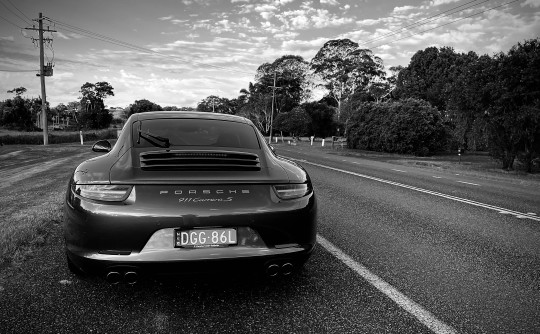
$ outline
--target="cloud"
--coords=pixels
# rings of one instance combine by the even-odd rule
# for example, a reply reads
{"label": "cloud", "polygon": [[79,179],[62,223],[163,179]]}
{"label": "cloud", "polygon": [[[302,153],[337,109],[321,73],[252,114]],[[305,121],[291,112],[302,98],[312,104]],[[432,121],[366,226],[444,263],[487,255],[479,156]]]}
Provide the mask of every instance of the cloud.
{"label": "cloud", "polygon": [[58,37],[62,39],[69,40],[70,38],[61,32],[58,31],[54,34]]}
{"label": "cloud", "polygon": [[462,0],[434,0],[430,2],[430,6],[438,6],[447,4],[454,3],[461,1]]}
{"label": "cloud", "polygon": [[12,42],[14,41],[14,37],[12,36],[8,36],[4,37],[0,36],[0,41],[8,41]]}
{"label": "cloud", "polygon": [[182,24],[190,21],[188,20],[182,20],[178,19],[174,19],[169,21],[174,24]]}
{"label": "cloud", "polygon": [[261,12],[277,11],[278,8],[274,5],[266,4],[260,4],[262,5],[257,5],[254,9],[255,11],[260,13]]}
{"label": "cloud", "polygon": [[63,72],[55,71],[53,76],[48,79],[53,81],[56,80],[65,80],[69,78],[73,78],[74,77],[74,73],[72,72]]}
{"label": "cloud", "polygon": [[170,20],[174,17],[172,16],[164,16],[166,17],[161,17],[157,19],[164,21],[165,20]]}
{"label": "cloud", "polygon": [[527,0],[521,5],[524,6],[529,6],[535,8],[536,8],[540,7],[540,0]]}
{"label": "cloud", "polygon": [[323,4],[336,6],[339,5],[338,1],[334,0],[320,0],[320,3]]}
{"label": "cloud", "polygon": [[417,7],[411,6],[403,6],[401,7],[396,7],[393,9],[393,13],[398,14],[403,14],[403,13],[415,10],[417,10]]}

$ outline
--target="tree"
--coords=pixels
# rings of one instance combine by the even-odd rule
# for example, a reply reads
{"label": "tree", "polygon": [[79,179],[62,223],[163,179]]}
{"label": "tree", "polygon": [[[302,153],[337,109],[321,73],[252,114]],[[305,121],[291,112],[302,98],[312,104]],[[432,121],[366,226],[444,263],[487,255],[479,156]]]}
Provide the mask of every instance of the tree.
{"label": "tree", "polygon": [[514,159],[519,156],[529,173],[532,169],[532,161],[540,155],[540,89],[540,37],[514,45],[507,54],[501,53],[495,56],[494,68],[495,80],[486,89],[490,91],[491,103],[485,113],[489,136],[490,151],[494,157],[501,159],[503,169],[509,170],[514,168]]}
{"label": "tree", "polygon": [[263,91],[259,90],[259,85],[255,85],[250,82],[249,87],[249,91],[242,89],[241,94],[238,99],[239,103],[239,108],[237,115],[245,117],[251,120],[257,127],[261,131],[265,134],[269,133],[271,117],[271,106],[272,96]]}
{"label": "tree", "polygon": [[197,106],[197,110],[203,112],[213,112],[227,114],[236,114],[238,107],[238,103],[237,99],[232,99],[230,100],[226,98],[222,98],[214,95],[211,95],[201,101]]}
{"label": "tree", "polygon": [[324,138],[335,134],[335,132],[337,125],[334,120],[333,116],[335,111],[334,108],[324,103],[316,102],[310,102],[302,105],[311,119],[311,125],[310,134],[315,136]]}
{"label": "tree", "polygon": [[426,101],[413,99],[405,99],[399,101],[378,103],[370,102],[364,102],[357,104],[347,128],[347,139],[349,147],[362,149],[395,153],[415,154],[421,156],[432,154],[445,147],[446,131],[439,111]]}
{"label": "tree", "polygon": [[[281,113],[290,111],[308,98],[311,91],[311,82],[308,71],[309,65],[301,56],[287,55],[281,57],[270,63],[263,63],[257,70],[255,78],[255,83],[250,83],[248,89],[242,89],[237,100],[238,108],[237,114],[241,115],[252,120],[257,127],[264,133],[269,133],[272,114],[274,111],[274,119]],[[280,88],[273,89],[275,77],[275,86]],[[272,103],[274,107],[272,110]]]}
{"label": "tree", "polygon": [[17,95],[15,96],[20,96],[26,92],[28,90],[24,87],[20,87],[9,90],[8,89],[7,93],[14,93]]}
{"label": "tree", "polygon": [[457,63],[460,56],[450,47],[437,48],[435,47],[429,47],[424,50],[417,51],[413,56],[408,66],[400,71],[397,82],[396,92],[399,98],[410,98],[421,99],[427,101],[442,112],[446,111],[447,103],[447,84],[451,76],[452,66]]}
{"label": "tree", "polygon": [[311,61],[311,68],[316,75],[319,75],[324,82],[324,85],[338,104],[337,115],[338,121],[340,117],[342,102],[359,90],[366,90],[374,80],[385,76],[382,61],[379,57],[374,56],[370,50],[366,49],[360,49],[358,44],[348,39],[327,41]]}
{"label": "tree", "polygon": [[309,115],[306,111],[302,106],[298,106],[291,111],[286,113],[282,113],[278,115],[274,121],[274,127],[276,130],[286,132],[290,134],[291,136],[296,137],[307,134],[311,129],[311,119]]}
{"label": "tree", "polygon": [[[291,110],[309,97],[311,92],[310,87],[311,83],[308,75],[309,63],[305,61],[302,57],[293,55],[286,55],[277,59],[272,63],[266,63],[260,66],[257,70],[256,79],[258,87],[255,87],[269,94],[275,94],[275,110],[276,114],[283,112],[287,112]],[[279,89],[273,90],[274,80],[276,85]]]}
{"label": "tree", "polygon": [[104,99],[109,96],[114,96],[113,88],[108,82],[98,82],[94,84],[88,82],[81,86],[81,96],[80,98],[82,109],[78,118],[79,125],[87,128],[96,129],[108,127],[112,120],[112,115],[105,108]]}
{"label": "tree", "polygon": [[476,150],[480,148],[486,149],[484,113],[491,100],[489,91],[485,89],[495,80],[493,66],[493,59],[486,55],[479,57],[472,51],[467,54],[462,54],[450,67],[445,92],[447,100],[446,105],[446,111],[447,121],[451,123],[453,135],[453,150],[458,146],[467,150],[469,149]]}
{"label": "tree", "polygon": [[25,131],[29,131],[34,130],[33,117],[32,111],[36,110],[40,110],[41,106],[41,99],[24,99],[17,93],[13,99],[8,99],[0,104],[0,125],[8,128]]}
{"label": "tree", "polygon": [[141,113],[153,111],[157,111],[162,109],[163,108],[159,105],[146,99],[140,99],[142,100],[137,100],[126,109],[127,113],[127,117],[137,113]]}

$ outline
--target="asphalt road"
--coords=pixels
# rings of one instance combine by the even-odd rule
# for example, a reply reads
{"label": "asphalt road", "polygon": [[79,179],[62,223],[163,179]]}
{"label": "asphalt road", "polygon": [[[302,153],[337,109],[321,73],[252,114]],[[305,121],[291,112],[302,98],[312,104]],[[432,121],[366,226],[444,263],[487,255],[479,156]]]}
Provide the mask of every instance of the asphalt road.
{"label": "asphalt road", "polygon": [[96,278],[78,279],[66,269],[60,226],[56,227],[45,245],[18,269],[13,269],[0,287],[0,333],[221,333],[225,332],[282,333],[540,333],[540,220],[540,189],[533,185],[445,173],[317,152],[305,147],[279,146],[278,153],[300,160],[312,177],[319,204],[319,244],[311,259],[296,276],[274,280],[232,279],[225,277],[212,277],[199,281],[144,282],[135,286],[111,286]]}

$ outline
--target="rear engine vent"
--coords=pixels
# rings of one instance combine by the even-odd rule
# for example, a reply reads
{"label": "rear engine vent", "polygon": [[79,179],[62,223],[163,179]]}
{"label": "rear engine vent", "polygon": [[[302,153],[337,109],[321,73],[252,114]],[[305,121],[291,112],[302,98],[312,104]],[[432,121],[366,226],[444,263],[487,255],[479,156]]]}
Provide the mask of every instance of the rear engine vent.
{"label": "rear engine vent", "polygon": [[144,152],[140,154],[140,159],[141,169],[151,171],[259,171],[261,168],[258,156],[255,154],[241,152],[219,151],[155,151],[151,152]]}

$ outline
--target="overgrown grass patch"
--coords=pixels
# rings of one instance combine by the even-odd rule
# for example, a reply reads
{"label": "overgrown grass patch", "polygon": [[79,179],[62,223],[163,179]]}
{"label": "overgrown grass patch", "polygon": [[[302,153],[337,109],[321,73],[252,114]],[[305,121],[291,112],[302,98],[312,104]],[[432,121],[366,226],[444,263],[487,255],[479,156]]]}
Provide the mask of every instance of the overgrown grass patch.
{"label": "overgrown grass patch", "polygon": [[59,202],[59,196],[55,196],[49,200],[38,205],[30,207],[11,216],[7,220],[0,224],[3,236],[0,240],[0,261],[2,264],[7,263],[11,263],[16,265],[22,261],[36,246],[40,246],[44,244],[47,236],[50,232],[52,226],[62,220],[62,214],[61,199]]}
{"label": "overgrown grass patch", "polygon": [[[59,146],[14,146],[18,155],[0,161],[0,177],[4,181],[0,186],[0,268],[10,264],[17,265],[46,242],[47,238],[63,219],[63,199],[65,194],[67,182],[73,169],[83,160],[97,155],[91,152],[88,146]],[[51,164],[55,160],[61,160],[62,164]]]}

